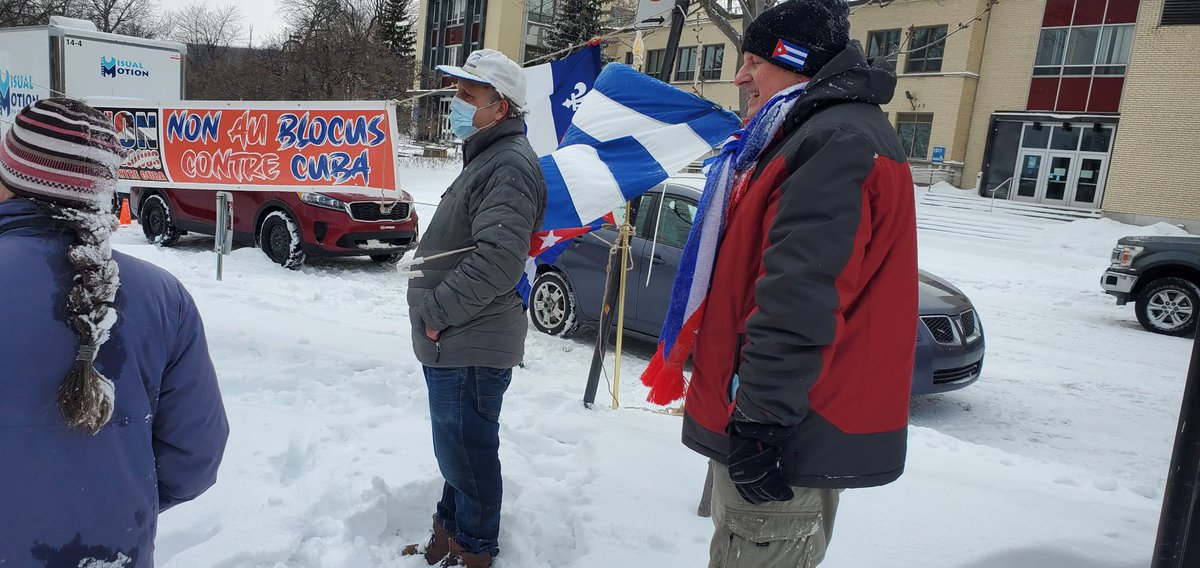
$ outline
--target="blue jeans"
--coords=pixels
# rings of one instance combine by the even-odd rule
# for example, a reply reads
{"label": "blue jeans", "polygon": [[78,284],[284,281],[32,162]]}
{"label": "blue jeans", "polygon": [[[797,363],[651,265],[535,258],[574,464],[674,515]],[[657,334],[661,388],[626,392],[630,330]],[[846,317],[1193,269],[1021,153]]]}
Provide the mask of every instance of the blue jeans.
{"label": "blue jeans", "polygon": [[480,367],[452,368],[424,368],[429,395],[434,452],[445,482],[441,501],[437,504],[437,513],[443,526],[467,552],[497,555],[502,491],[501,467],[498,454],[499,444],[499,418],[504,394],[511,381],[512,370]]}

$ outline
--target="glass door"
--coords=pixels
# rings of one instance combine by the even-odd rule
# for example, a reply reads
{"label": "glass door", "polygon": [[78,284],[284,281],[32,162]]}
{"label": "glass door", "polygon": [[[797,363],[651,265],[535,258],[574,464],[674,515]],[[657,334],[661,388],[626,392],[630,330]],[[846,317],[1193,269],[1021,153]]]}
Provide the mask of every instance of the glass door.
{"label": "glass door", "polygon": [[1047,204],[1066,205],[1071,191],[1074,179],[1072,166],[1076,160],[1076,154],[1061,154],[1051,153],[1048,157],[1048,166],[1045,172],[1045,179],[1044,190],[1040,201]]}
{"label": "glass door", "polygon": [[1018,163],[1018,168],[1014,176],[1014,182],[1016,189],[1013,194],[1013,199],[1017,200],[1034,202],[1038,199],[1045,159],[1045,154],[1041,152],[1023,152]]}
{"label": "glass door", "polygon": [[1100,207],[1102,197],[1103,179],[1106,168],[1106,159],[1102,156],[1092,156],[1080,155],[1077,160],[1078,164],[1075,179],[1077,180],[1070,199],[1070,205],[1078,207],[1086,207],[1096,209]]}

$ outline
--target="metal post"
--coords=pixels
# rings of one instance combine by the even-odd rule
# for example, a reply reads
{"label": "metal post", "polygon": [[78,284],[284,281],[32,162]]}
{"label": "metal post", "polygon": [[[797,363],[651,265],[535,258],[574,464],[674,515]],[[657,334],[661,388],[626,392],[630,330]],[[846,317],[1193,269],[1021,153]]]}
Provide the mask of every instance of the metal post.
{"label": "metal post", "polygon": [[223,281],[223,258],[232,251],[233,231],[233,210],[232,203],[233,195],[229,192],[216,192],[216,226],[214,246],[214,251],[217,255],[217,281]]}
{"label": "metal post", "polygon": [[[1004,185],[1010,183],[1013,179],[1013,177],[1010,177],[1000,184],[991,190],[991,195],[989,209],[989,213],[994,212],[994,205],[996,196],[996,192]],[[1011,186],[1010,189],[1011,192]]]}
{"label": "metal post", "polygon": [[1152,568],[1185,568],[1200,564],[1200,525],[1200,418],[1200,331],[1195,340],[1181,408],[1176,437],[1163,503]]}
{"label": "metal post", "polygon": [[690,0],[676,0],[674,9],[672,13],[672,23],[663,62],[663,66],[660,72],[660,80],[669,84],[674,71],[678,49],[685,19],[690,6]]}

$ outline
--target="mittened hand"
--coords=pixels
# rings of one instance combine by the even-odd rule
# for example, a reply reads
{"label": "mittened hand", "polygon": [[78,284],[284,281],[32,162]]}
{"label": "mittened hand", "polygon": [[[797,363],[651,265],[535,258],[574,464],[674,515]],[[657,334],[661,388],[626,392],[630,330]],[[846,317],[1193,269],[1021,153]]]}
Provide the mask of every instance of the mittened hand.
{"label": "mittened hand", "polygon": [[791,437],[792,429],[780,426],[734,421],[729,428],[729,444],[728,463],[730,476],[741,497],[749,503],[758,505],[774,501],[788,501],[794,498],[794,493],[784,480],[781,458],[783,447]]}

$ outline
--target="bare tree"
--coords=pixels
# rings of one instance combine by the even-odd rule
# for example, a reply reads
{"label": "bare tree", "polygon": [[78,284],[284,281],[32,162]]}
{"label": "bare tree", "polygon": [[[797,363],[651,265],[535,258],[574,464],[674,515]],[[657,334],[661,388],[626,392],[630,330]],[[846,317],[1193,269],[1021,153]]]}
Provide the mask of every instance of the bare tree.
{"label": "bare tree", "polygon": [[135,35],[131,32],[151,32],[156,31],[159,25],[157,12],[158,8],[155,0],[82,0],[80,9],[84,17],[94,22],[99,31],[111,33],[120,33],[128,35]]}
{"label": "bare tree", "polygon": [[44,25],[48,23],[49,17],[53,15],[78,16],[77,0],[0,0],[0,27],[10,27]]}
{"label": "bare tree", "polygon": [[[245,28],[240,10],[237,6],[213,7],[206,2],[194,2],[168,15],[173,24],[169,38],[188,45],[188,59],[187,90],[190,96],[211,99],[247,98],[240,90],[245,87],[245,82],[228,80],[233,71],[242,63],[243,55],[231,53],[235,44],[245,41]],[[213,81],[213,77],[219,77],[223,80]]]}
{"label": "bare tree", "polygon": [[228,47],[246,40],[245,33],[244,19],[239,8],[235,5],[212,8],[205,2],[194,2],[170,14],[173,26],[170,36],[174,40],[191,45],[204,47],[210,50],[221,47]]}
{"label": "bare tree", "polygon": [[753,20],[761,13],[775,4],[775,0],[700,0],[701,7],[713,22],[734,45],[740,46],[746,29]]}
{"label": "bare tree", "polygon": [[187,6],[171,15],[175,25],[170,38],[188,44],[188,97],[196,99],[290,100],[372,100],[401,98],[412,85],[415,68],[411,57],[398,56],[382,38],[384,0],[282,0],[280,7],[286,18],[287,28],[264,39],[255,38],[257,47],[244,47],[245,29],[240,12],[235,8],[215,8],[199,3]]}
{"label": "bare tree", "polygon": [[298,96],[334,100],[340,99],[389,98],[405,92],[412,83],[413,66],[410,58],[397,57],[379,40],[382,10],[382,0],[282,0],[281,7],[289,16],[289,37],[284,61],[290,69],[284,80],[290,84]]}

